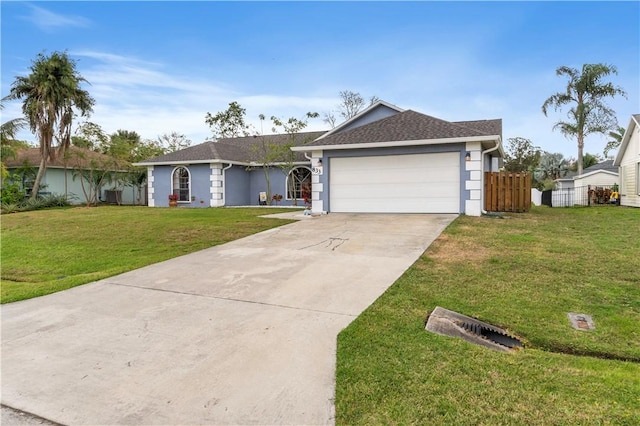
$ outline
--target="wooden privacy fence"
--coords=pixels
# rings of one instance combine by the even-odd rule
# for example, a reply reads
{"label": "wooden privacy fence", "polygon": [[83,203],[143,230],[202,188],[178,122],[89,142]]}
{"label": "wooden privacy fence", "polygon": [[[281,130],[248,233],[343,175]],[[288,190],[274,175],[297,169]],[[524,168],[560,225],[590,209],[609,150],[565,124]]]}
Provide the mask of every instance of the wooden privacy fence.
{"label": "wooden privacy fence", "polygon": [[494,212],[525,212],[529,211],[531,204],[531,176],[526,173],[494,172],[485,172],[484,186],[485,196],[484,210]]}

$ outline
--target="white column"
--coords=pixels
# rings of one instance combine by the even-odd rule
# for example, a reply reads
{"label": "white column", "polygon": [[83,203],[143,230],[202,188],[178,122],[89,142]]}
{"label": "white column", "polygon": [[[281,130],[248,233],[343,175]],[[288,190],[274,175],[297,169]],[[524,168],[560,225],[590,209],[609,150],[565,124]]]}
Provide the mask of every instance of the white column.
{"label": "white column", "polygon": [[312,158],[311,162],[312,170],[314,170],[312,177],[312,213],[317,214],[321,214],[325,212],[323,207],[323,203],[321,196],[324,190],[323,185],[320,181],[320,176],[324,175],[324,166],[317,162],[323,157],[323,151],[312,151],[311,158]]}
{"label": "white column", "polygon": [[465,170],[469,172],[469,177],[465,182],[465,190],[469,190],[469,199],[465,200],[465,214],[471,216],[481,216],[482,210],[481,202],[482,180],[482,147],[480,142],[466,142],[466,152],[470,154],[470,160],[465,161]]}
{"label": "white column", "polygon": [[210,207],[221,207],[224,205],[223,194],[223,183],[222,164],[218,163],[211,163],[210,166],[211,171],[210,176],[210,195],[211,193],[210,202]]}
{"label": "white column", "polygon": [[153,174],[154,170],[154,166],[148,166],[147,168],[147,172],[148,202],[148,206],[151,207],[155,207],[154,192],[154,179],[155,181]]}

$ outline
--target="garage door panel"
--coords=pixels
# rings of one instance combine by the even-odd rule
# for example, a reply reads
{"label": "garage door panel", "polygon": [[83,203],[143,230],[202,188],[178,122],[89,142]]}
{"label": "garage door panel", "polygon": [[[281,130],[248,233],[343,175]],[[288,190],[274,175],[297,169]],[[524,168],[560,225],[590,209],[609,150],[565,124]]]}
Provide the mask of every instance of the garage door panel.
{"label": "garage door panel", "polygon": [[459,213],[460,172],[459,153],[448,153],[418,154],[369,157],[339,158],[331,159],[330,176],[330,210],[336,212],[363,212],[390,213],[394,212],[419,213]]}
{"label": "garage door panel", "polygon": [[452,213],[451,208],[451,199],[444,199],[436,201],[432,199],[422,200],[419,201],[414,199],[394,200],[394,202],[389,202],[389,200],[375,200],[369,199],[367,200],[354,200],[341,204],[339,212],[366,213]]}
{"label": "garage door panel", "polygon": [[363,184],[351,185],[342,185],[332,186],[331,190],[333,198],[343,198],[352,197],[360,199],[371,198],[377,199],[382,198],[405,198],[409,197],[422,198],[435,198],[445,196],[449,193],[449,197],[458,198],[458,191],[457,182],[439,182],[437,188],[433,187],[428,187],[419,183],[405,183],[397,184],[391,183],[377,184],[378,187],[374,194],[368,190],[368,185]]}

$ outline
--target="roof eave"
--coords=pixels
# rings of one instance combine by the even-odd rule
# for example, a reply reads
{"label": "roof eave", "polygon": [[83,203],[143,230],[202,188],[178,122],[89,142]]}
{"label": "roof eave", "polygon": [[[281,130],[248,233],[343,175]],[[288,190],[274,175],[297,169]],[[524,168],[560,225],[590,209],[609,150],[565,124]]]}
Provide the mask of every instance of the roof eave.
{"label": "roof eave", "polygon": [[[133,163],[134,166],[142,166],[146,167],[151,166],[177,166],[182,165],[205,164],[223,164],[221,163],[249,167],[263,166],[263,163],[252,161],[247,162],[224,160],[214,159],[216,160],[208,160],[186,161],[185,160],[179,161],[146,162]],[[297,161],[290,163],[294,165],[305,165],[310,163],[310,159],[309,161]],[[286,162],[275,162],[270,165],[277,166],[287,164]]]}
{"label": "roof eave", "polygon": [[598,169],[600,170],[595,170],[585,173],[581,175],[574,176],[573,180],[580,179],[594,175],[594,174],[603,173],[609,174],[613,176],[619,176],[619,172],[609,171],[611,170]]}
{"label": "roof eave", "polygon": [[137,166],[142,166],[149,167],[147,166],[184,165],[201,164],[224,163],[228,164],[248,166],[250,164],[247,162],[242,162],[229,160],[213,159],[208,159],[206,160],[183,160],[169,161],[149,162],[141,161],[143,162],[132,163],[132,165]]}
{"label": "roof eave", "polygon": [[408,146],[432,145],[471,142],[496,141],[500,141],[500,135],[461,137],[451,138],[428,139],[396,141],[376,142],[364,143],[346,144],[324,145],[309,145],[290,148],[294,151],[306,152],[320,150],[340,150],[357,149],[380,148]]}

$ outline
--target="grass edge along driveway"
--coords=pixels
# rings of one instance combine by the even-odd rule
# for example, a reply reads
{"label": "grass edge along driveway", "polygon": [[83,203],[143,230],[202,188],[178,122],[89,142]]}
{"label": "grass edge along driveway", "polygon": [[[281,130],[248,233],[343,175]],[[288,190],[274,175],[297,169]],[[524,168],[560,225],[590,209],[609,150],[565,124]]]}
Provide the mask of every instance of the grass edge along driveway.
{"label": "grass edge along driveway", "polygon": [[[509,215],[504,219],[460,216],[406,273],[393,286],[339,335],[336,380],[336,424],[346,424],[537,424],[542,425],[573,424],[640,424],[640,255],[640,210],[606,206],[602,208],[572,208],[566,209],[534,208],[529,214]],[[525,350],[515,354],[496,352],[460,340],[424,332],[426,315],[438,305],[500,326],[525,340]],[[570,327],[567,312],[592,314],[597,330],[580,332]]]}
{"label": "grass edge along driveway", "polygon": [[158,208],[119,206],[103,206],[91,208],[81,207],[36,211],[3,215],[1,219],[2,243],[1,250],[2,304],[44,295],[112,276],[148,265],[224,243],[292,222],[288,220],[258,217],[267,214],[295,211],[291,209],[263,208],[220,208],[210,209]]}

